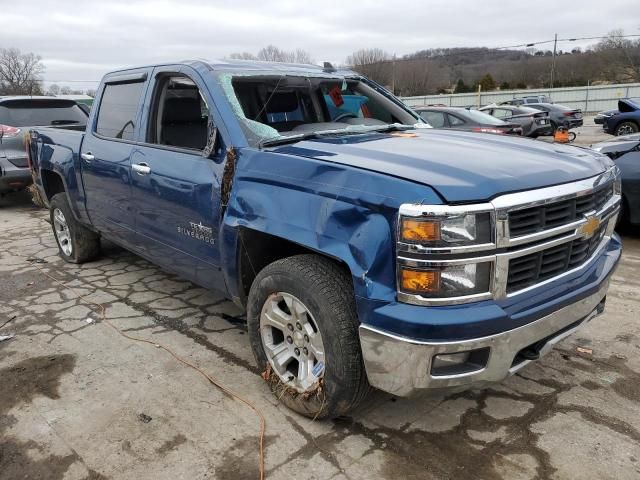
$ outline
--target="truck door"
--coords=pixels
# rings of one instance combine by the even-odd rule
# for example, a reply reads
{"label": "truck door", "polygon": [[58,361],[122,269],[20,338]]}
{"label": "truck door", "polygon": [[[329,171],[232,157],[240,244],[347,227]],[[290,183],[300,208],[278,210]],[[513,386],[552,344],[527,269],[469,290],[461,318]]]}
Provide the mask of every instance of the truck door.
{"label": "truck door", "polygon": [[220,223],[220,181],[223,169],[224,150],[220,148],[210,157],[203,155],[208,136],[208,125],[212,101],[196,72],[184,73],[186,67],[158,67],[154,71],[145,106],[148,115],[144,120],[140,138],[131,155],[132,171],[132,192],[138,242],[144,246],[146,253],[158,263],[204,286],[223,289],[224,285],[220,265],[218,238]]}
{"label": "truck door", "polygon": [[102,233],[127,247],[135,249],[135,219],[131,204],[131,174],[130,159],[147,77],[146,72],[138,72],[124,76],[115,76],[106,78],[101,91],[100,100],[96,113],[90,121],[91,126],[82,144],[80,154],[80,162],[84,187],[86,193],[85,204],[91,223]]}

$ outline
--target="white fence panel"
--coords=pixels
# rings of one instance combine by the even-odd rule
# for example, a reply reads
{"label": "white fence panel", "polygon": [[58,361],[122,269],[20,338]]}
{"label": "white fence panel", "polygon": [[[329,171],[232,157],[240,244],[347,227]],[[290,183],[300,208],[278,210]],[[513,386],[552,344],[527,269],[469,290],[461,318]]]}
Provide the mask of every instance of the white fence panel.
{"label": "white fence panel", "polygon": [[625,84],[546,89],[515,90],[491,92],[435,95],[402,97],[402,100],[410,106],[415,106],[435,104],[464,107],[473,106],[482,106],[505,101],[524,96],[545,94],[550,97],[553,102],[566,105],[575,108],[579,108],[586,113],[593,113],[605,110],[616,109],[618,100],[622,98],[629,98],[640,97],[640,83]]}

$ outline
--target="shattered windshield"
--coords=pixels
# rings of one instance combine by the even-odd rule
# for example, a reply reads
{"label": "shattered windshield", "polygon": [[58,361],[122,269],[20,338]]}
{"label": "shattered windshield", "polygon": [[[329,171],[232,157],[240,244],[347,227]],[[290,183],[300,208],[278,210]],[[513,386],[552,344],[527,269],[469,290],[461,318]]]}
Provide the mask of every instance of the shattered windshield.
{"label": "shattered windshield", "polygon": [[250,145],[259,146],[278,139],[296,139],[312,136],[340,134],[353,134],[386,129],[391,125],[413,126],[421,121],[409,109],[397,104],[358,77],[341,77],[334,75],[305,76],[297,74],[280,73],[270,74],[220,74],[219,81],[244,131]]}

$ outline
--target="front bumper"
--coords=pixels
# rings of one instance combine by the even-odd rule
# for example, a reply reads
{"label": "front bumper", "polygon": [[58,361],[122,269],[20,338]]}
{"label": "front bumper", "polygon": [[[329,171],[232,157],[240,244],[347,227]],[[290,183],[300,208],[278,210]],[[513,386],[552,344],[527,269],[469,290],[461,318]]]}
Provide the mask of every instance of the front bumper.
{"label": "front bumper", "polygon": [[[553,345],[602,312],[610,279],[621,257],[621,244],[618,236],[614,234],[599,253],[578,272],[559,277],[551,283],[504,300],[496,301],[491,300],[447,307],[429,307],[395,303],[374,307],[359,330],[364,362],[370,385],[398,396],[408,396],[424,389],[444,388],[477,385],[500,381],[549,351]],[[433,360],[436,355],[456,354],[461,352],[471,352],[468,363],[457,369],[444,372]]]}
{"label": "front bumper", "polygon": [[[372,386],[399,396],[408,396],[424,389],[457,387],[472,384],[477,385],[500,381],[513,374],[531,362],[533,353],[540,357],[549,352],[555,344],[604,311],[605,298],[609,283],[608,278],[595,293],[524,326],[487,337],[453,342],[422,342],[393,335],[365,325],[360,326],[360,337],[368,379]],[[433,372],[432,361],[435,356],[470,351],[482,351],[485,359],[474,369],[463,373],[439,375]]]}

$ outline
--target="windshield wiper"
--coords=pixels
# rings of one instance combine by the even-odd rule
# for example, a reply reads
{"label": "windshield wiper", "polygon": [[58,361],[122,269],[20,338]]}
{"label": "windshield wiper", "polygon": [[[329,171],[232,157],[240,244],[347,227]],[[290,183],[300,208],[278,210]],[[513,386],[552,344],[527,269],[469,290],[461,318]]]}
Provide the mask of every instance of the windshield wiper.
{"label": "windshield wiper", "polygon": [[301,141],[307,139],[320,138],[331,134],[335,134],[335,132],[328,133],[316,132],[307,132],[294,135],[286,136],[282,136],[271,138],[265,139],[259,142],[259,148],[262,148],[266,146],[271,146]]}
{"label": "windshield wiper", "polygon": [[415,128],[411,125],[404,125],[395,123],[378,126],[365,126],[361,128],[351,128],[319,131],[313,132],[307,132],[293,135],[276,137],[265,139],[259,142],[259,148],[301,141],[303,140],[319,138],[330,136],[335,136],[354,135],[370,133],[381,133],[395,131],[402,131]]}
{"label": "windshield wiper", "polygon": [[75,120],[52,120],[50,124],[51,125],[64,125],[75,124],[79,124],[79,122]]}

